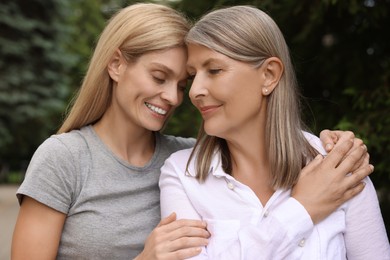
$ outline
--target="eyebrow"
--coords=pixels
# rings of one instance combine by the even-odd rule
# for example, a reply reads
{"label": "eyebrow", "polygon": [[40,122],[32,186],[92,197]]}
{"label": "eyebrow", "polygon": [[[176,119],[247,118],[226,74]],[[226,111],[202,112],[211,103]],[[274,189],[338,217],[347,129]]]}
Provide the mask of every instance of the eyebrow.
{"label": "eyebrow", "polygon": [[175,75],[174,71],[165,65],[160,63],[154,62],[152,63],[150,63],[154,66],[155,66],[169,74],[174,75]]}

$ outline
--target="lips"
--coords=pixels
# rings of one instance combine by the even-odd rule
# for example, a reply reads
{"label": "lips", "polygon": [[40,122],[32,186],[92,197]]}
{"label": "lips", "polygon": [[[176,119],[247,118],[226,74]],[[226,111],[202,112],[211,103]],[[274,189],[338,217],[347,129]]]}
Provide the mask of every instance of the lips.
{"label": "lips", "polygon": [[159,107],[156,106],[149,103],[145,102],[145,105],[152,111],[160,115],[166,115],[168,111]]}
{"label": "lips", "polygon": [[220,107],[222,105],[210,105],[208,106],[202,106],[198,107],[198,108],[202,115],[206,115],[211,113]]}

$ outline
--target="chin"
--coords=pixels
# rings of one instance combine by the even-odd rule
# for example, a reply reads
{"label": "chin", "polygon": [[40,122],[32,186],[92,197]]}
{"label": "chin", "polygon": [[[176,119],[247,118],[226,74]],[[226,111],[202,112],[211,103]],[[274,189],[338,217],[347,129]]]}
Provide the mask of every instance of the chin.
{"label": "chin", "polygon": [[210,136],[214,136],[219,137],[219,135],[220,131],[214,127],[207,127],[205,124],[204,129],[205,133]]}
{"label": "chin", "polygon": [[150,122],[144,122],[140,125],[145,129],[151,131],[160,131],[164,126],[164,124],[162,123],[152,122],[148,121]]}
{"label": "chin", "polygon": [[163,126],[160,126],[156,127],[147,127],[148,130],[155,132],[160,132],[158,131],[162,130]]}

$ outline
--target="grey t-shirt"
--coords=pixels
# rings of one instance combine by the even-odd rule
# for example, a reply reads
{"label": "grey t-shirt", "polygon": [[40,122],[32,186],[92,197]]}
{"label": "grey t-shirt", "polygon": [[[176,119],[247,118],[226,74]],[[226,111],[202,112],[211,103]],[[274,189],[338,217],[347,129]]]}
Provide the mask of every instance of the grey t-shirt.
{"label": "grey t-shirt", "polygon": [[169,136],[156,133],[156,146],[154,155],[148,164],[143,167],[136,167],[119,158],[109,150],[96,134],[90,125],[79,130],[75,130],[69,133],[51,136],[38,148],[33,157],[26,173],[25,179],[17,192],[18,200],[26,195],[50,207],[67,215],[61,238],[57,259],[131,259],[141,252],[147,237],[160,220],[159,190],[158,183],[161,167],[166,159],[172,153],[178,150],[188,148],[194,145],[194,139]]}

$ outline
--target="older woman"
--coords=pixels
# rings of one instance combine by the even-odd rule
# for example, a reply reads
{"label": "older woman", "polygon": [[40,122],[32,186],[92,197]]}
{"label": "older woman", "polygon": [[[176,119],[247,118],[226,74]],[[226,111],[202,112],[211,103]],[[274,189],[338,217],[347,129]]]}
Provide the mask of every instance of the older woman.
{"label": "older woman", "polygon": [[[203,118],[203,122],[195,148],[174,153],[163,166],[160,179],[162,217],[176,211],[178,217],[204,220],[211,235],[208,245],[197,259],[390,259],[390,250],[374,187],[367,175],[371,173],[372,166],[355,167],[366,151],[361,147],[352,148],[352,140],[344,139],[323,159],[325,153],[318,138],[306,132],[299,114],[298,89],[287,46],[279,28],[269,16],[257,8],[246,6],[237,6],[214,11],[204,16],[190,31],[186,39],[189,53],[187,71],[193,78],[190,94],[191,101],[197,107]],[[361,193],[349,201],[339,200],[330,207],[324,207],[322,211],[312,212],[316,205],[309,200],[317,198],[329,191],[328,183],[343,183],[352,188],[351,193]],[[310,171],[320,171],[319,182],[303,183]],[[299,189],[307,189],[306,197],[296,194]],[[340,162],[340,154],[350,153],[345,160]],[[362,180],[366,187],[362,191],[363,185],[354,186]],[[317,205],[324,201],[317,200]]]}

